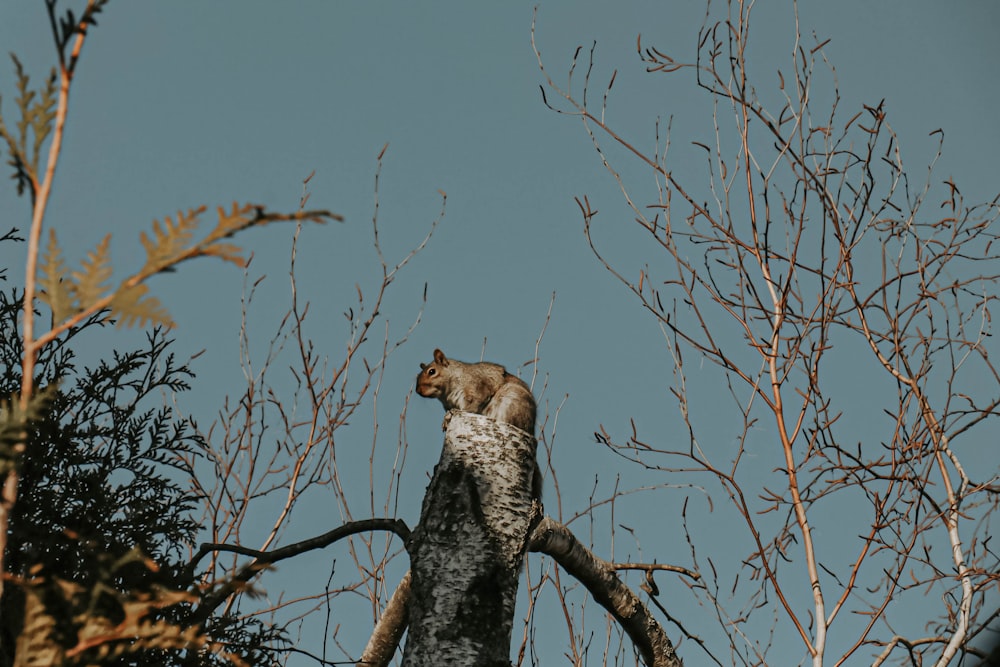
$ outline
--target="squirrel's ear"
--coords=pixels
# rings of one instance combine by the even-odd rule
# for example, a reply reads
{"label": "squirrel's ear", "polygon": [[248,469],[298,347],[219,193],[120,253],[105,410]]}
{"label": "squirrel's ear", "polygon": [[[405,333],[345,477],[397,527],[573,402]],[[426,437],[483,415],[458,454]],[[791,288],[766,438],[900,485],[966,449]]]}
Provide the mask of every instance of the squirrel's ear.
{"label": "squirrel's ear", "polygon": [[434,358],[435,362],[440,364],[445,362],[446,358],[443,352],[439,349],[434,349]]}

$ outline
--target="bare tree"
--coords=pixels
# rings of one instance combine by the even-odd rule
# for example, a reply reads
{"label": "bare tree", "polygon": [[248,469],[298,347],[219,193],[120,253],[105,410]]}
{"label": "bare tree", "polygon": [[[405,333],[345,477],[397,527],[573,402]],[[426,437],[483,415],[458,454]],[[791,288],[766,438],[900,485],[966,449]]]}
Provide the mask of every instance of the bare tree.
{"label": "bare tree", "polygon": [[[151,352],[117,358],[104,381],[93,430],[61,433],[58,416],[49,422],[68,458],[80,447],[105,450],[98,487],[118,470],[117,449],[138,449],[135,434],[150,417],[136,414],[148,388],[181,389],[187,382],[162,378],[192,374],[186,365],[174,370],[161,336],[173,323],[163,305],[147,292],[149,279],[195,257],[216,257],[246,267],[248,263],[230,237],[249,228],[277,221],[298,221],[291,254],[290,309],[279,321],[261,358],[247,323],[260,278],[246,286],[240,351],[247,388],[223,408],[209,429],[187,438],[191,420],[177,425],[165,448],[161,431],[177,407],[163,408],[150,432],[149,460],[135,455],[121,468],[144,476],[190,474],[190,488],[182,492],[170,484],[160,506],[178,514],[170,552],[188,551],[186,563],[158,562],[139,546],[117,553],[134,535],[147,534],[157,544],[156,517],[147,514],[107,544],[80,538],[68,524],[62,550],[91,549],[96,573],[33,560],[31,551],[45,550],[44,537],[18,535],[16,571],[3,572],[0,581],[14,584],[3,598],[4,632],[0,640],[0,660],[4,665],[102,663],[242,664],[283,650],[305,652],[290,639],[297,623],[359,598],[370,607],[382,646],[368,664],[390,661],[405,626],[410,632],[404,663],[507,663],[521,563],[528,548],[548,552],[584,582],[638,643],[644,659],[651,665],[678,665],[671,643],[641,603],[618,580],[613,567],[591,556],[559,523],[542,519],[527,490],[536,470],[534,437],[479,416],[478,439],[450,432],[432,487],[414,532],[397,518],[398,484],[406,456],[405,405],[395,451],[386,458],[378,426],[378,395],[390,358],[420,322],[422,304],[409,327],[396,332],[385,317],[385,299],[405,266],[428,242],[441,216],[401,260],[386,259],[379,232],[379,184],[385,147],[379,154],[371,229],[379,276],[373,294],[357,288],[357,301],[346,309],[347,341],[342,354],[325,354],[308,331],[310,304],[299,296],[295,264],[302,223],[342,219],[328,211],[307,209],[308,190],[293,214],[273,213],[254,203],[219,209],[216,227],[198,239],[203,206],[165,218],[140,237],[146,257],[141,269],[113,285],[109,235],[73,271],[65,264],[55,229],[45,220],[69,110],[69,93],[85,42],[107,0],[88,0],[79,16],[46,0],[59,65],[37,91],[16,59],[19,120],[0,124],[20,191],[32,200],[18,357],[19,399],[0,410],[0,466],[4,492],[0,504],[0,551],[7,547],[8,517],[15,508],[23,461],[41,462],[39,430],[57,386],[51,365],[37,378],[39,365],[79,329],[108,322],[160,326],[150,337]],[[306,595],[261,596],[256,584],[266,569],[344,540],[357,575],[322,587],[311,581]],[[370,407],[373,425],[367,466],[368,502],[357,502],[357,439],[351,437],[349,457],[337,446],[347,426]],[[331,494],[343,525],[318,535],[290,540],[292,519],[318,506],[329,511]],[[456,628],[439,607],[447,599],[453,615],[473,604],[483,612],[465,635],[486,652],[463,653],[466,644],[440,640]],[[396,578],[387,575],[401,549],[400,537],[414,564],[388,611],[381,611]],[[117,385],[144,364],[148,367],[131,403],[116,402]],[[208,539],[196,547],[191,541],[190,501],[203,500],[200,522]],[[318,662],[327,663],[327,638],[347,656],[356,655],[357,643],[342,647],[337,628],[327,628]],[[455,523],[469,526],[479,542],[466,539],[442,548]],[[463,552],[470,567],[447,569],[457,577],[438,576],[439,566]],[[36,327],[39,302],[49,309],[53,326],[40,333]],[[295,382],[291,393],[275,388],[288,381],[287,368]],[[66,503],[89,504],[85,492]],[[51,387],[40,392],[38,378],[47,376]],[[59,532],[59,517],[50,517],[51,533]],[[502,534],[503,548],[486,550]],[[375,501],[378,487],[385,489],[384,501]],[[456,417],[452,424],[468,424],[469,417]],[[37,487],[54,478],[32,478]],[[89,439],[108,438],[103,448]],[[498,480],[516,469],[505,486]],[[465,483],[451,484],[456,473]]]}
{"label": "bare tree", "polygon": [[[206,498],[204,522],[212,537],[191,555],[191,569],[206,592],[193,615],[203,623],[217,610],[265,619],[289,631],[295,622],[369,606],[375,631],[361,654],[355,637],[342,641],[339,626],[325,628],[334,645],[311,657],[326,662],[332,650],[361,665],[387,665],[399,650],[404,631],[409,631],[402,664],[508,664],[514,620],[514,604],[525,552],[543,552],[580,583],[631,640],[644,663],[658,667],[676,667],[680,662],[669,639],[647,606],[618,576],[619,570],[673,571],[697,581],[697,572],[662,564],[613,564],[596,557],[561,523],[544,515],[530,493],[537,443],[519,430],[478,415],[451,413],[441,458],[425,495],[419,522],[411,528],[398,518],[399,486],[408,447],[404,404],[395,450],[389,453],[377,427],[370,436],[367,464],[369,501],[361,506],[345,483],[358,477],[356,454],[341,464],[338,440],[356,453],[359,441],[344,432],[352,416],[367,402],[379,414],[379,387],[393,352],[406,343],[421,318],[422,306],[410,326],[392,339],[382,303],[400,272],[429,240],[441,216],[434,220],[426,237],[400,261],[390,264],[380,248],[379,211],[383,148],[375,175],[375,202],[371,228],[380,274],[374,296],[362,297],[347,311],[349,342],[341,360],[332,362],[312,339],[306,319],[313,306],[299,300],[295,271],[295,246],[292,251],[291,308],[271,336],[263,361],[253,361],[247,323],[256,283],[248,287],[242,334],[246,394],[230,401],[204,436],[212,447],[212,468],[196,479],[208,482],[198,490]],[[260,599],[252,586],[269,567],[345,539],[354,577],[337,568],[328,585],[310,595]],[[280,547],[293,517],[328,502],[332,489],[344,525],[326,533]],[[273,388],[290,368],[298,391],[283,395]],[[546,417],[541,426],[543,443],[555,434]],[[566,594],[556,578],[548,577],[561,597]],[[261,534],[264,516],[275,517],[269,528]],[[385,496],[376,502],[376,488],[385,489]],[[374,338],[376,321],[385,333]]]}
{"label": "bare tree", "polygon": [[[261,278],[249,281],[245,290],[241,336],[241,362],[247,383],[243,394],[229,397],[204,435],[212,450],[206,462],[193,459],[189,463],[200,473],[192,480],[205,500],[202,520],[208,540],[192,555],[191,568],[204,589],[214,591],[202,601],[195,615],[203,622],[218,612],[235,610],[288,628],[305,617],[328,612],[335,600],[339,608],[358,610],[359,601],[376,618],[406,566],[395,573],[394,567],[410,529],[397,518],[399,480],[408,450],[401,413],[398,437],[387,440],[378,428],[379,392],[389,361],[421,321],[423,302],[416,304],[410,324],[396,333],[389,323],[385,301],[405,266],[427,244],[444,214],[446,197],[443,191],[439,214],[430,223],[425,236],[402,258],[391,262],[383,254],[379,229],[379,194],[385,148],[378,153],[374,187],[375,201],[370,230],[376,258],[374,290],[367,294],[358,284],[355,302],[345,307],[346,343],[340,355],[330,352],[330,331],[312,326],[318,308],[300,295],[296,267],[300,226],[290,254],[289,308],[261,347],[253,338],[257,332],[248,324]],[[327,588],[311,583],[308,595],[261,599],[250,586],[268,567],[345,539],[352,566],[336,570],[337,582]],[[288,530],[296,515],[315,513],[319,506],[329,519],[340,519],[342,527],[289,545]],[[377,426],[362,439],[350,425],[372,415]],[[353,642],[338,651],[349,658],[359,649]],[[309,196],[306,180],[300,205],[304,209]],[[339,646],[336,628],[329,639]],[[364,481],[369,493],[357,493]],[[375,489],[385,490],[380,499]]]}
{"label": "bare tree", "polygon": [[[691,143],[705,156],[701,174],[672,156],[671,121],[656,121],[656,144],[644,149],[613,126],[609,104],[617,71],[595,92],[595,51],[577,50],[566,85],[557,84],[538,55],[546,104],[558,114],[579,119],[646,240],[637,256],[653,253],[651,263],[634,265],[606,259],[594,232],[603,225],[588,197],[578,200],[587,238],[596,257],[663,329],[674,364],[673,394],[682,428],[669,437],[632,432],[624,441],[602,429],[599,438],[621,456],[675,480],[698,480],[721,492],[731,516],[743,525],[737,562],[703,548],[706,517],[685,504],[683,516],[693,562],[706,581],[689,589],[692,600],[713,611],[728,647],[700,639],[706,629],[693,627],[690,634],[718,664],[768,664],[769,649],[798,640],[811,665],[869,662],[946,665],[973,649],[982,630],[997,618],[987,601],[1000,579],[998,559],[987,538],[998,497],[997,469],[969,468],[962,453],[995,446],[985,428],[1000,403],[1000,376],[987,351],[1000,262],[995,242],[999,199],[969,206],[955,183],[915,179],[904,168],[902,152],[883,103],[843,112],[834,69],[823,54],[824,41],[809,42],[796,30],[791,60],[768,85],[754,78],[748,51],[754,2],[730,0],[719,17],[707,11],[693,62],[684,62],[639,39],[638,58],[652,76],[687,76],[715,110],[703,136]],[[709,362],[731,399],[700,403],[697,388],[707,373],[692,371],[691,357]],[[621,176],[621,159],[635,159],[657,178],[649,193]],[[702,433],[728,415],[736,431],[732,442],[710,442]],[[913,623],[910,607],[932,608],[935,617]],[[877,394],[878,409],[864,403]]]}

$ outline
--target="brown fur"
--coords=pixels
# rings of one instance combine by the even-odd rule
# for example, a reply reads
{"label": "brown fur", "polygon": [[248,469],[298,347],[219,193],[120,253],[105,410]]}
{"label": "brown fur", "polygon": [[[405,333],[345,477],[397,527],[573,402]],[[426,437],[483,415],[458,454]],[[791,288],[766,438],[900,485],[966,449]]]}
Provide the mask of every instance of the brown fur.
{"label": "brown fur", "polygon": [[[435,349],[433,361],[429,364],[421,364],[421,371],[416,380],[416,391],[420,396],[439,399],[446,411],[454,409],[481,414],[498,421],[507,423],[535,435],[536,404],[530,389],[523,380],[507,372],[503,366],[489,362],[467,363],[447,358],[440,349]],[[541,475],[536,463],[534,477],[533,492],[536,498],[541,498]]]}

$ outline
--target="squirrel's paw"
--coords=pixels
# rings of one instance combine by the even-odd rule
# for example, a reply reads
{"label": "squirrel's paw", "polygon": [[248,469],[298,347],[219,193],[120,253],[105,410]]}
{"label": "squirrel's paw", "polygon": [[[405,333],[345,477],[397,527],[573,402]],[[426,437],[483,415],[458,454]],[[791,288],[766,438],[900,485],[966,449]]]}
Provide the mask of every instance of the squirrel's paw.
{"label": "squirrel's paw", "polygon": [[453,415],[453,411],[449,409],[445,414],[442,424],[442,431],[447,431],[448,426],[451,420]]}

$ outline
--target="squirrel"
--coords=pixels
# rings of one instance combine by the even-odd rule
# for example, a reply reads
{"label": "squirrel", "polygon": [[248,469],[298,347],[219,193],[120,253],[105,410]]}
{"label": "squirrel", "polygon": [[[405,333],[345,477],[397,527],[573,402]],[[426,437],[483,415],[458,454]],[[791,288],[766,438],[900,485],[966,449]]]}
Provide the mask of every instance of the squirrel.
{"label": "squirrel", "polygon": [[[446,411],[453,409],[480,414],[512,425],[535,436],[536,404],[529,386],[518,377],[507,372],[503,366],[489,362],[467,363],[447,358],[440,349],[434,349],[434,361],[429,364],[420,363],[421,370],[416,379],[416,392],[422,397],[439,399]],[[541,473],[536,460],[534,467],[532,486],[532,497],[541,501]]]}

